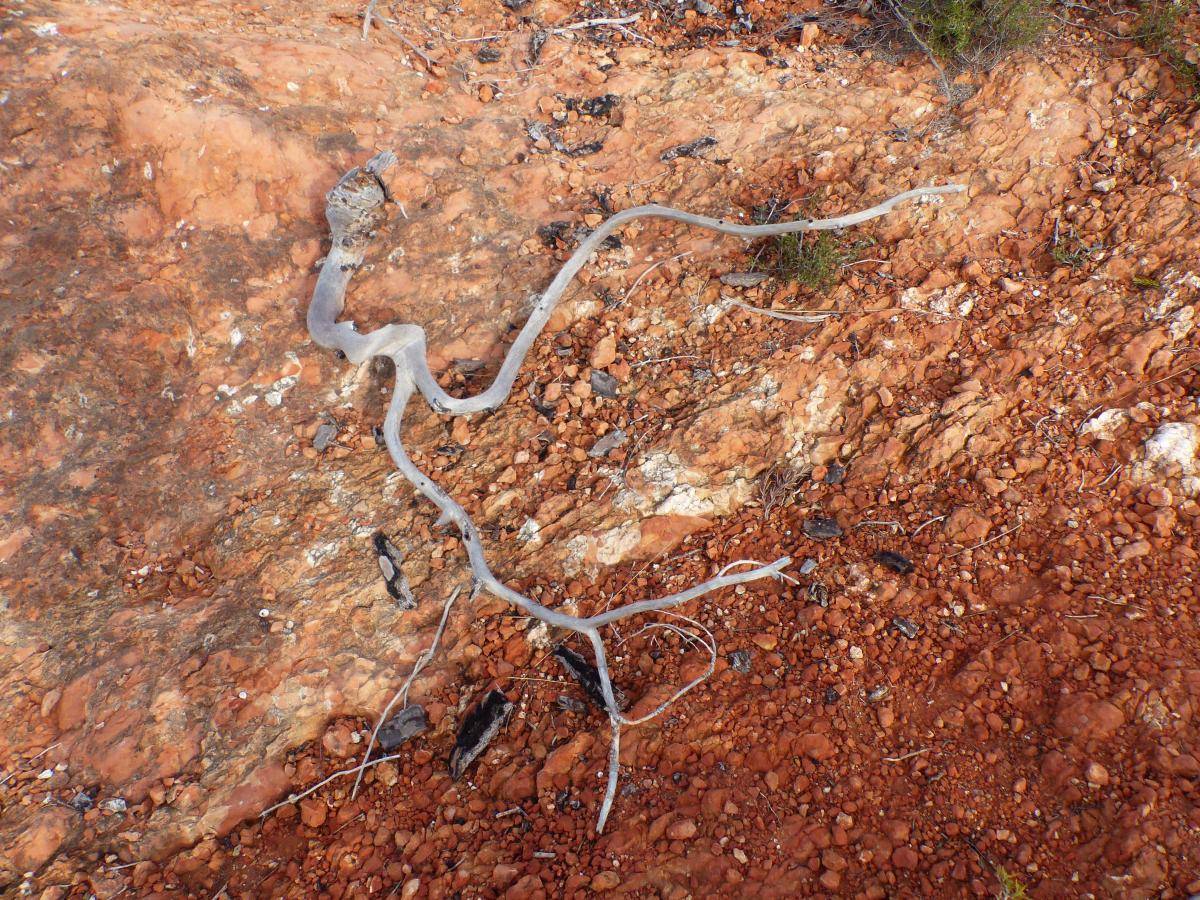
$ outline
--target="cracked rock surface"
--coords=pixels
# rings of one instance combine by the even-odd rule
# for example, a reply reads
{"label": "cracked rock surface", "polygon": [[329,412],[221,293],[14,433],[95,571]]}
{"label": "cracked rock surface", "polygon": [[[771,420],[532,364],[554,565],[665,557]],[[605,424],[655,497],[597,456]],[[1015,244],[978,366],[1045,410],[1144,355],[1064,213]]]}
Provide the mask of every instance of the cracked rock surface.
{"label": "cracked rock surface", "polygon": [[[1197,571],[1199,391],[1195,323],[1200,287],[1200,113],[1179,101],[1170,70],[1124,43],[1109,52],[1078,36],[974,78],[980,90],[950,113],[928,65],[855,54],[830,32],[729,47],[694,30],[725,13],[632,24],[647,42],[590,31],[551,36],[531,66],[529,34],[573,20],[569,6],[538,0],[517,11],[480,0],[405,14],[399,26],[436,59],[433,74],[382,30],[362,42],[357,4],[36,3],[0,24],[13,75],[0,93],[0,316],[4,334],[0,481],[0,884],[111,896],[183,887],[199,895],[336,891],[529,896],[587,891],[821,893],[954,895],[995,886],[964,838],[1050,895],[1179,896],[1200,890]],[[530,302],[584,229],[612,210],[652,201],[737,220],[775,198],[797,214],[839,215],[917,185],[962,180],[969,192],[904,207],[845,236],[873,242],[824,294],[778,279],[724,279],[770,261],[770,249],[660,224],[629,228],[585,270],[531,353],[509,401],[493,415],[451,419],[422,411],[408,427],[413,457],[461,501],[482,529],[501,578],[578,611],[674,589],[737,558],[816,557],[799,587],[749,586],[688,610],[713,630],[723,651],[717,677],[670,718],[630,731],[621,757],[632,777],[607,836],[587,834],[607,750],[601,723],[556,702],[550,651],[556,641],[491,600],[455,606],[441,652],[412,687],[431,730],[403,746],[412,759],[374,769],[353,804],[337,784],[261,823],[254,818],[279,798],[351,763],[362,736],[431,638],[446,594],[466,576],[462,553],[376,445],[390,372],[349,365],[310,343],[303,322],[326,232],[322,198],[342,173],[384,147],[400,157],[386,180],[396,202],[347,298],[359,330],[406,319],[427,329],[433,370],[458,395],[484,387]],[[615,676],[644,713],[703,668],[662,634],[635,638]],[[467,702],[497,684],[517,710],[462,783],[451,785],[444,763]],[[398,548],[417,608],[389,597],[372,540],[383,529]],[[1053,232],[1099,249],[1073,268],[1048,250]],[[766,318],[744,308],[837,312],[809,325]],[[574,156],[530,135],[531,121],[555,129]],[[820,516],[843,533],[814,542],[802,524]],[[717,143],[664,161],[665,150],[708,137]],[[787,471],[781,502],[766,504],[764,484]],[[753,647],[751,670],[729,667],[726,655]],[[912,562],[912,573],[876,563],[888,551]],[[783,24],[781,4],[760,2],[762,20]]]}

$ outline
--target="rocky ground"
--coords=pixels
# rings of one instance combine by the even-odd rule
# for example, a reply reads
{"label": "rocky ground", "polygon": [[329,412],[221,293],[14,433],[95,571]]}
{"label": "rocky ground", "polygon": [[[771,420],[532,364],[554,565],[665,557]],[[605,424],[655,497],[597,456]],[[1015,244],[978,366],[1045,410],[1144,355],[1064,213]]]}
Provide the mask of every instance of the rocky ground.
{"label": "rocky ground", "polygon": [[[861,17],[810,3],[395,4],[364,43],[360,3],[29,3],[12,4],[1,27],[10,80],[0,91],[4,421],[0,437],[0,890],[37,896],[580,896],[602,891],[648,896],[988,896],[1023,883],[1031,896],[1184,897],[1200,891],[1199,356],[1194,327],[1200,295],[1200,116],[1170,68],[1129,41],[1131,11],[1065,15],[1044,47],[955,82],[970,98],[950,108],[928,61],[884,44]],[[440,653],[412,688],[432,727],[368,773],[357,799],[343,778],[260,819],[273,803],[353,763],[375,718],[431,639],[448,592],[464,581],[464,556],[376,445],[391,372],[350,366],[308,341],[303,314],[324,249],[323,194],[343,172],[384,147],[397,151],[392,217],[351,289],[349,311],[362,329],[397,320],[423,324],[442,383],[458,394],[486,385],[527,305],[586,226],[627,205],[659,201],[726,218],[842,214],[921,184],[963,182],[969,191],[910,205],[844,236],[857,247],[828,291],[721,277],[771,266],[772,249],[660,224],[631,227],[585,271],[530,356],[506,406],[469,420],[417,413],[407,434],[415,459],[464,503],[484,531],[498,575],[542,601],[582,612],[681,589],[736,559],[793,556],[797,584],[752,583],[685,606],[720,642],[716,676],[658,718],[623,734],[621,792],[605,835],[594,834],[608,744],[607,724],[549,654],[558,637],[486,595],[454,607]],[[707,662],[666,633],[625,631],[614,674],[637,710],[650,710]],[[460,782],[445,764],[463,713],[490,686],[516,703],[515,716]],[[371,540],[382,529],[401,550],[416,609],[387,595]],[[837,313],[805,324],[745,308]],[[573,22],[635,13],[638,21],[572,30]],[[665,152],[704,137],[714,141],[689,155]]]}

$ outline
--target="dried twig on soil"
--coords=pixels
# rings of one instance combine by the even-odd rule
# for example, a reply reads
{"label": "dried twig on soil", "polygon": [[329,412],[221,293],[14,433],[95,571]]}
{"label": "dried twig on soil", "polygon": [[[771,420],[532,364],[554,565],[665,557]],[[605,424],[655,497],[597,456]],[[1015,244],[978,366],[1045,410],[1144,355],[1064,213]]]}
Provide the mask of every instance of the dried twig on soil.
{"label": "dried twig on soil", "polygon": [[782,320],[812,324],[818,323],[841,315],[841,312],[813,310],[797,313],[757,307],[750,305],[738,300],[733,300],[730,304],[746,311]]}
{"label": "dried twig on soil", "polygon": [[899,3],[894,0],[887,0],[893,14],[924,52],[937,71],[945,95],[948,101],[954,103],[954,94],[945,70],[940,63],[931,47],[921,38],[909,20],[904,14]]}
{"label": "dried twig on soil", "polygon": [[999,540],[1021,529],[1024,523],[1022,522],[990,538],[969,547],[964,548],[949,555],[952,557],[971,551],[975,550]]}
{"label": "dried twig on soil", "polygon": [[397,702],[403,701],[403,705],[407,706],[408,693],[415,678],[429,661],[433,658],[445,628],[450,610],[462,589],[460,585],[453,590],[446,601],[438,627],[430,647],[419,654],[407,679],[399,691],[391,698],[378,719],[363,754],[363,758],[351,792],[351,799],[355,798],[363,776],[364,771],[372,749],[378,737],[380,730]]}
{"label": "dried twig on soil", "polygon": [[[583,240],[546,289],[513,342],[492,385],[473,397],[454,398],[441,389],[428,366],[424,329],[412,324],[390,324],[363,335],[348,321],[339,322],[349,281],[363,262],[367,247],[386,218],[387,191],[381,176],[395,161],[394,153],[384,152],[345,175],[327,196],[326,216],[331,230],[332,245],[321,270],[306,319],[311,338],[320,346],[341,351],[352,363],[361,364],[377,356],[389,357],[395,364],[395,386],[383,428],[384,441],[398,470],[441,511],[440,524],[454,523],[461,535],[477,589],[481,588],[552,627],[565,629],[585,636],[591,643],[612,732],[607,789],[596,830],[602,831],[614,797],[618,775],[620,728],[653,717],[702,681],[708,674],[690,682],[646,717],[629,719],[619,709],[609,671],[602,630],[632,617],[666,611],[717,590],[765,578],[784,579],[783,569],[791,562],[788,556],[769,564],[743,560],[729,564],[707,581],[661,598],[638,601],[588,617],[574,616],[542,605],[507,586],[494,575],[485,557],[479,530],[464,508],[414,464],[401,441],[401,425],[409,401],[418,391],[435,411],[459,416],[498,408],[509,396],[521,365],[568,285],[606,239],[621,226],[638,218],[662,218],[748,239],[810,231],[834,231],[887,214],[899,204],[918,197],[963,191],[961,184],[909,190],[868,209],[835,218],[746,226],[657,205],[639,206],[616,213]],[[730,570],[748,564],[752,569],[730,575]]]}

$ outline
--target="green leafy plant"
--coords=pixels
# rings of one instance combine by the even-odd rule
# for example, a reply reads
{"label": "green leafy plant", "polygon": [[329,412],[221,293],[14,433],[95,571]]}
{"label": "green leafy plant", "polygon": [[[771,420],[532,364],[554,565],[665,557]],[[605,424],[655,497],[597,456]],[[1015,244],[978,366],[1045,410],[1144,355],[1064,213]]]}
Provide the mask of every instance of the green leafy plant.
{"label": "green leafy plant", "polygon": [[1161,56],[1193,99],[1200,102],[1200,65],[1189,61],[1181,49],[1177,40],[1184,12],[1184,3],[1179,0],[1150,0],[1140,18],[1134,31],[1134,37],[1143,48]]}
{"label": "green leafy plant", "polygon": [[1027,887],[1015,874],[1010,872],[1004,866],[998,866],[995,871],[996,876],[1000,883],[1000,888],[996,895],[996,900],[1028,900],[1029,896]]}
{"label": "green leafy plant", "polygon": [[822,231],[805,234],[788,234],[776,236],[773,246],[775,269],[780,278],[787,281],[794,281],[811,290],[828,290],[838,279],[842,266],[858,257],[862,244],[847,244],[831,232]]}
{"label": "green leafy plant", "polygon": [[1065,235],[1060,234],[1057,225],[1050,247],[1051,256],[1059,265],[1077,269],[1083,266],[1092,259],[1094,255],[1103,249],[1102,245],[1090,246],[1083,242],[1073,227],[1068,227]]}
{"label": "green leafy plant", "polygon": [[936,56],[965,66],[986,67],[993,65],[1008,52],[1032,45],[1041,37],[1047,26],[1046,0],[899,0],[899,10],[909,21]]}

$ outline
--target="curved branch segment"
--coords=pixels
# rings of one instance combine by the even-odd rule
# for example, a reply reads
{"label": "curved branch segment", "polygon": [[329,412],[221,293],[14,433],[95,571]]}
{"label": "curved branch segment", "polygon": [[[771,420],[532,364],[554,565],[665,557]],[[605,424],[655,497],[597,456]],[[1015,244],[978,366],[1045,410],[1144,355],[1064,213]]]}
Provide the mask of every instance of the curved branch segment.
{"label": "curved branch segment", "polygon": [[[381,176],[396,160],[389,150],[346,174],[327,196],[326,214],[333,244],[321,270],[306,319],[311,338],[321,346],[342,351],[352,362],[362,363],[375,356],[386,356],[395,362],[395,386],[383,428],[386,445],[398,470],[441,511],[441,521],[454,524],[461,534],[476,584],[550,626],[570,630],[587,638],[592,645],[613,735],[606,793],[596,829],[602,831],[614,799],[619,767],[620,726],[636,724],[656,715],[705,679],[713,670],[687,684],[649,715],[631,721],[620,712],[614,695],[601,628],[634,616],[669,610],[699,596],[727,587],[769,577],[787,579],[782,570],[791,562],[787,557],[734,574],[727,574],[733,563],[707,581],[665,597],[637,601],[591,617],[572,616],[547,607],[509,588],[493,574],[485,556],[478,530],[464,508],[413,463],[401,441],[402,416],[413,393],[419,391],[436,411],[460,415],[497,408],[507,399],[524,359],[545,326],[566,288],[606,237],[625,224],[639,218],[661,218],[749,239],[804,231],[841,229],[881,216],[909,199],[966,190],[960,184],[909,190],[869,209],[836,218],[747,226],[656,205],[639,206],[617,213],[592,232],[569,258],[541,296],[507,354],[493,383],[480,394],[462,399],[451,397],[438,385],[427,363],[425,330],[413,324],[390,324],[363,335],[348,321],[339,322],[349,281],[362,263],[367,246],[386,218],[387,190]],[[701,642],[715,659],[715,642]]]}

